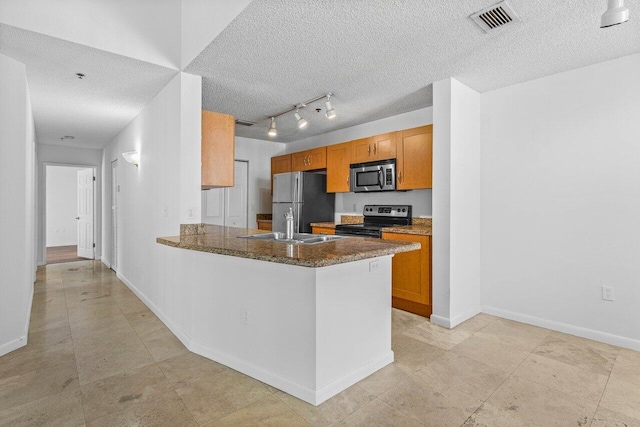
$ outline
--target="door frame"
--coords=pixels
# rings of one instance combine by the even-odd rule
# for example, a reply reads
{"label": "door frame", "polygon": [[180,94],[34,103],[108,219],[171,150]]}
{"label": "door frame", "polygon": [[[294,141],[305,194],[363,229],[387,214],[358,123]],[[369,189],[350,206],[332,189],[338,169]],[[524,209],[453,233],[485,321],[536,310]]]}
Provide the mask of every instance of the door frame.
{"label": "door frame", "polygon": [[[119,193],[118,169],[120,165],[117,158],[110,163],[110,181],[109,188],[110,190],[109,195],[110,205],[109,207],[111,215],[110,228],[109,228],[111,235],[110,234],[111,244],[110,263],[109,268],[117,272],[117,239],[118,217],[118,200],[117,193]],[[115,211],[114,208],[114,194],[116,195],[115,200]],[[114,185],[114,179],[115,181],[115,188]],[[114,169],[116,173],[114,174]]]}
{"label": "door frame", "polygon": [[[65,167],[69,167],[89,169],[93,169],[94,179],[93,184],[94,188],[93,207],[93,211],[94,231],[93,229],[94,244],[98,242],[98,237],[101,232],[101,227],[97,227],[97,214],[100,204],[97,195],[98,172],[100,165],[76,163],[42,162],[42,168],[41,172],[42,176],[42,190],[40,196],[40,219],[41,223],[40,228],[42,231],[42,237],[41,246],[39,249],[42,261],[37,264],[40,265],[46,265],[46,198],[47,166]],[[97,244],[93,252],[95,260],[96,258]]]}
{"label": "door frame", "polygon": [[[247,168],[246,171],[246,194],[245,205],[246,223],[247,229],[249,222],[249,204],[250,180],[249,178],[250,174],[250,164],[249,160],[234,159],[234,175],[235,173],[235,163],[238,162],[246,163]],[[226,208],[227,210],[226,201],[226,195],[224,202],[225,204],[224,209],[225,227],[226,225]]]}

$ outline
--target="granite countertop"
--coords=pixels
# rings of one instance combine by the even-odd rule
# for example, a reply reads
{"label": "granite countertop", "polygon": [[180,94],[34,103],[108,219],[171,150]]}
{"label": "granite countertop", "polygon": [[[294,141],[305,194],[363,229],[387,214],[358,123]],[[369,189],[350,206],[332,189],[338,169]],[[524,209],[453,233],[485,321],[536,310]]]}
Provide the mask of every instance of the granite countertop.
{"label": "granite countertop", "polygon": [[156,238],[158,243],[173,247],[266,261],[308,267],[322,267],[420,249],[420,243],[404,242],[395,242],[378,239],[347,237],[336,241],[311,245],[282,243],[238,238],[243,235],[265,233],[265,231],[240,228],[198,224],[181,225],[181,235],[177,236]]}
{"label": "granite countertop", "polygon": [[[431,218],[412,218],[413,225],[404,226],[383,227],[381,232],[386,232],[402,234],[407,234],[428,236],[432,236],[432,222]],[[363,223],[363,217],[342,215],[340,223],[345,224]],[[311,223],[311,227],[335,228],[336,223],[332,222],[323,222],[319,223]]]}

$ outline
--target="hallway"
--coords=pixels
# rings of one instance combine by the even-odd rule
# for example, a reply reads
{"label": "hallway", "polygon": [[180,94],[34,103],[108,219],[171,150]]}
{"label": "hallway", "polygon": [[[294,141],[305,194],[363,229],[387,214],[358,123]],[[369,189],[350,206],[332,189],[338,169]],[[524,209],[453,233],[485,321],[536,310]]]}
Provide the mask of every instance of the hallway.
{"label": "hallway", "polygon": [[640,426],[640,353],[482,314],[450,331],[430,324],[425,318],[393,310],[393,347],[397,361],[317,407],[312,406],[231,369],[189,352],[126,286],[98,260],[41,266],[37,273],[28,345],[0,358],[0,425],[120,426],[135,425],[198,426],[237,425],[392,425],[405,426],[438,425],[466,426],[489,425],[543,425]]}

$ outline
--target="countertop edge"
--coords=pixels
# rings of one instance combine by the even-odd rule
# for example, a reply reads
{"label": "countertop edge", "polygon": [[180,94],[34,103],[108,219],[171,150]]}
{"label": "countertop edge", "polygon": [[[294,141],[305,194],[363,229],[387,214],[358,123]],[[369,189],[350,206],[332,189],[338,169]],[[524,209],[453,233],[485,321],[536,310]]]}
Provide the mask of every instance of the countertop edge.
{"label": "countertop edge", "polygon": [[408,242],[403,242],[404,244],[382,249],[367,251],[338,257],[319,260],[316,261],[260,254],[224,248],[213,247],[201,245],[183,244],[179,242],[180,236],[156,237],[157,243],[167,246],[177,248],[237,257],[305,267],[316,268],[342,264],[360,260],[367,259],[396,254],[396,253],[407,252],[421,249],[420,243]]}
{"label": "countertop edge", "polygon": [[[432,227],[425,225],[413,225],[409,226],[385,227],[381,228],[383,233],[388,233],[407,234],[411,235],[432,236]],[[322,222],[320,223],[313,223],[309,224],[313,227],[322,228],[330,228],[335,229],[337,223],[327,222]]]}

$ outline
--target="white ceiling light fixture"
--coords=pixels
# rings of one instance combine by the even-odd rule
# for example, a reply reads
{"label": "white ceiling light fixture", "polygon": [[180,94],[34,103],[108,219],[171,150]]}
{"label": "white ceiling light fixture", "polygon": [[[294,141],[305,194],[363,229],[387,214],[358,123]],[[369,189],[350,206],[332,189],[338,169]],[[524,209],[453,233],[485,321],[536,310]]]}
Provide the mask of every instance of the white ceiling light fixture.
{"label": "white ceiling light fixture", "polygon": [[[294,115],[299,129],[305,128],[308,124],[307,120],[300,115],[300,110],[307,107],[308,105],[321,100],[326,99],[325,103],[326,109],[325,114],[328,119],[333,119],[337,115],[335,110],[331,105],[330,98],[334,94],[330,92],[297,104],[291,108],[269,117],[271,118],[271,123],[268,130],[268,136],[273,137],[277,136],[275,121],[275,118],[291,112],[295,111]],[[322,111],[319,107],[315,111]]]}
{"label": "white ceiling light fixture", "polygon": [[[302,118],[300,114],[299,113],[299,109],[300,107],[296,107],[296,111],[294,115],[296,119],[298,126],[299,129],[302,129],[306,127],[308,123],[308,121],[306,119]],[[303,104],[300,106],[303,107],[303,108],[307,106]]]}
{"label": "white ceiling light fixture", "polygon": [[336,113],[335,109],[331,106],[330,99],[331,93],[330,93],[326,95],[326,100],[325,104],[326,108],[325,114],[328,119],[332,119],[336,117]]}
{"label": "white ceiling light fixture", "polygon": [[126,161],[138,167],[140,162],[140,154],[139,152],[134,150],[135,151],[131,151],[122,153],[122,155]]}
{"label": "white ceiling light fixture", "polygon": [[277,131],[274,117],[271,117],[271,124],[268,131],[268,135],[271,137],[273,137],[277,136]]}
{"label": "white ceiling light fixture", "polygon": [[624,6],[624,0],[608,0],[608,7],[604,14],[602,15],[601,20],[601,24],[600,28],[605,28],[620,24],[629,21],[629,9]]}

